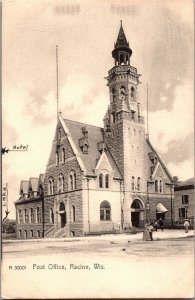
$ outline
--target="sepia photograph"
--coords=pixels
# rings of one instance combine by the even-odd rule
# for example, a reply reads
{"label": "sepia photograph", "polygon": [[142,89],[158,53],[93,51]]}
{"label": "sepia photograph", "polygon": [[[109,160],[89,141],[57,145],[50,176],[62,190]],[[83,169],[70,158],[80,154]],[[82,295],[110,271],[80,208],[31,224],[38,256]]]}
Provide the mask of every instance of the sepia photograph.
{"label": "sepia photograph", "polygon": [[1,282],[1,299],[50,299],[171,298],[194,298],[194,210],[195,198],[194,167],[194,3],[190,0],[107,0],[42,0],[7,0],[2,3],[2,203],[1,230],[2,239]]}

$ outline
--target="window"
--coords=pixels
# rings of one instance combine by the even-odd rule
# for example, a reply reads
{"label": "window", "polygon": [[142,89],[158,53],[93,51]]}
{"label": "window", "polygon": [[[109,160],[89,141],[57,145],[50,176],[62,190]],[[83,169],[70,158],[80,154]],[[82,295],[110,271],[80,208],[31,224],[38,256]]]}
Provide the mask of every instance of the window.
{"label": "window", "polygon": [[49,180],[49,193],[50,195],[54,194],[54,181],[53,177],[50,177]]}
{"label": "window", "polygon": [[73,205],[72,204],[71,213],[71,218],[72,222],[75,222],[76,218],[75,210],[75,206]]}
{"label": "window", "polygon": [[59,165],[59,151],[57,151],[56,154],[56,165]]}
{"label": "window", "polygon": [[109,188],[109,176],[110,175],[106,174],[105,179],[105,187],[108,188]]}
{"label": "window", "polygon": [[33,223],[34,223],[35,219],[34,221],[34,211],[32,207],[30,210],[30,222]]}
{"label": "window", "polygon": [[41,231],[37,230],[37,237],[40,237],[40,232]]}
{"label": "window", "polygon": [[74,171],[71,171],[69,177],[69,189],[71,190],[75,190],[76,188],[76,175]]}
{"label": "window", "polygon": [[62,162],[65,162],[65,148],[62,148]]}
{"label": "window", "polygon": [[179,217],[181,218],[185,218],[185,208],[179,208]]}
{"label": "window", "polygon": [[135,121],[135,112],[133,111],[131,111],[131,115],[132,121]]}
{"label": "window", "polygon": [[163,193],[163,183],[161,179],[159,182],[159,192],[162,193]]}
{"label": "window", "polygon": [[131,188],[133,191],[135,188],[135,179],[136,178],[132,177]]}
{"label": "window", "polygon": [[24,238],[27,238],[27,230],[24,230]]}
{"label": "window", "polygon": [[135,88],[133,87],[131,87],[131,100],[134,101],[135,101]]}
{"label": "window", "polygon": [[103,188],[103,176],[102,172],[99,176],[99,187],[102,188]]}
{"label": "window", "polygon": [[182,204],[185,205],[189,205],[189,199],[188,195],[182,195]]}
{"label": "window", "polygon": [[41,211],[39,207],[37,207],[37,212],[36,216],[37,220],[37,223],[41,223]]}
{"label": "window", "polygon": [[30,230],[30,237],[33,237],[33,230]]}
{"label": "window", "polygon": [[54,223],[54,215],[53,208],[50,208],[50,223]]}
{"label": "window", "polygon": [[23,223],[22,213],[21,209],[19,209],[18,216],[18,221],[19,223]]}
{"label": "window", "polygon": [[110,221],[111,219],[111,207],[109,202],[107,201],[103,201],[100,206],[100,220],[103,221]]}
{"label": "window", "polygon": [[25,223],[28,223],[29,219],[28,212],[26,208],[24,211]]}
{"label": "window", "polygon": [[137,190],[140,191],[140,177],[138,177],[137,182]]}
{"label": "window", "polygon": [[115,90],[116,89],[112,88],[112,92],[111,101],[113,101],[114,103],[115,99]]}
{"label": "window", "polygon": [[155,180],[155,192],[158,192],[158,180]]}
{"label": "window", "polygon": [[63,192],[64,190],[64,178],[63,174],[60,174],[58,180],[58,189],[59,193]]}

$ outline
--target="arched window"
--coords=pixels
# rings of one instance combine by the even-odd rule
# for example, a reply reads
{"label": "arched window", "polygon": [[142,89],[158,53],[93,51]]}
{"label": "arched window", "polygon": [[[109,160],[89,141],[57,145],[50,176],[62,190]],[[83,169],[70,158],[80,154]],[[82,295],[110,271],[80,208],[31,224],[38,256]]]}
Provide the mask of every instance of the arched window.
{"label": "arched window", "polygon": [[49,193],[50,195],[54,194],[54,181],[53,177],[50,177],[49,180]]}
{"label": "arched window", "polygon": [[137,182],[137,190],[140,191],[140,179],[141,181],[140,177],[138,177]]}
{"label": "arched window", "polygon": [[160,178],[159,185],[159,192],[162,193],[163,193],[163,183],[161,179]]}
{"label": "arched window", "polygon": [[54,215],[53,208],[50,208],[50,223],[54,223]]}
{"label": "arched window", "polygon": [[65,160],[65,148],[62,148],[62,161],[64,164]]}
{"label": "arched window", "polygon": [[155,180],[155,192],[158,192],[158,180]]}
{"label": "arched window", "polygon": [[103,175],[102,172],[99,176],[99,188],[103,188]]}
{"label": "arched window", "polygon": [[58,180],[58,189],[59,193],[63,192],[64,190],[64,178],[63,174],[60,174]]}
{"label": "arched window", "polygon": [[135,88],[133,87],[131,87],[131,100],[134,101],[135,101]]}
{"label": "arched window", "polygon": [[19,211],[19,223],[23,223],[22,212],[20,208]]}
{"label": "arched window", "polygon": [[30,210],[30,222],[33,223],[34,223],[34,211],[32,207]]}
{"label": "arched window", "polygon": [[28,212],[26,208],[24,211],[25,223],[28,223]]}
{"label": "arched window", "polygon": [[111,207],[109,202],[107,201],[103,201],[100,206],[100,220],[103,221],[110,221],[111,219]]}
{"label": "arched window", "polygon": [[109,176],[110,175],[106,174],[105,179],[105,187],[108,188],[109,188]]}
{"label": "arched window", "polygon": [[41,211],[39,207],[37,207],[36,213],[36,217],[37,223],[41,223]]}
{"label": "arched window", "polygon": [[57,151],[56,154],[56,165],[60,164],[59,163],[59,151]]}
{"label": "arched window", "polygon": [[69,179],[69,189],[71,190],[75,190],[76,188],[76,174],[73,170],[70,172]]}
{"label": "arched window", "polygon": [[76,218],[75,210],[75,206],[73,205],[72,204],[71,211],[71,218],[72,222],[75,222]]}
{"label": "arched window", "polygon": [[115,99],[115,90],[116,89],[112,88],[111,95],[111,101],[113,101],[114,103]]}
{"label": "arched window", "polygon": [[131,189],[134,190],[135,188],[135,180],[134,176],[132,176]]}

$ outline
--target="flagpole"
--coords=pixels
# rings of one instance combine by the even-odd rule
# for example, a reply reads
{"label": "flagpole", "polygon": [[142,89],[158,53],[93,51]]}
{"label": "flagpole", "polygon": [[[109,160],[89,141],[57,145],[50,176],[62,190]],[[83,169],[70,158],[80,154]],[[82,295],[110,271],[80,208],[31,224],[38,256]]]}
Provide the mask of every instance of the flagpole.
{"label": "flagpole", "polygon": [[56,45],[56,94],[57,108],[57,120],[58,122],[58,118],[59,104],[59,99],[58,84],[58,45]]}
{"label": "flagpole", "polygon": [[149,108],[148,95],[148,82],[147,84],[147,136],[149,139],[149,123],[148,114]]}

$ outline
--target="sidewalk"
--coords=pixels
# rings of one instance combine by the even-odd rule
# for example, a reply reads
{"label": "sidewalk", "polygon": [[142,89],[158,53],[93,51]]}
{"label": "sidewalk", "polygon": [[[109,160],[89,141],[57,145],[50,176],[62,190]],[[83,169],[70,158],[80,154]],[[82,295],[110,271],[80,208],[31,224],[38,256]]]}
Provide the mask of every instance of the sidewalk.
{"label": "sidewalk", "polygon": [[[81,242],[100,241],[98,242],[105,241],[119,241],[117,242],[126,241],[141,241],[143,236],[143,232],[140,232],[136,234],[123,233],[121,234],[106,234],[98,236],[76,237],[64,238],[60,238],[34,239],[12,240],[3,240],[3,244],[12,243],[25,243],[29,242],[42,243],[53,242],[51,243],[66,242]],[[164,229],[164,231],[158,230],[157,232],[153,232],[153,239],[156,240],[165,240],[179,238],[185,238],[194,237],[194,230],[189,230],[188,234],[187,232],[186,234],[184,230],[177,230]]]}

